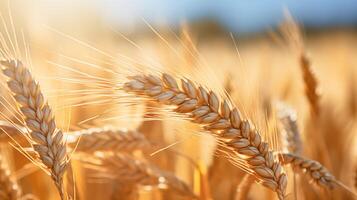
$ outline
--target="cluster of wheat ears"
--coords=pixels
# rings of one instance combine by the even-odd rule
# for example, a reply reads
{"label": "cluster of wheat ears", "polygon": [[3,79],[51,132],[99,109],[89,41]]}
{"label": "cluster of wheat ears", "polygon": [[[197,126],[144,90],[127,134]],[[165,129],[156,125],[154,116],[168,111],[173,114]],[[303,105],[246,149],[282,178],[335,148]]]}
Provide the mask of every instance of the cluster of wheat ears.
{"label": "cluster of wheat ears", "polygon": [[[44,171],[51,177],[61,199],[80,199],[80,195],[76,194],[78,184],[73,173],[72,162],[74,160],[89,169],[95,171],[95,178],[115,180],[118,199],[136,199],[141,186],[150,186],[172,191],[179,199],[213,199],[211,192],[216,186],[209,188],[210,178],[206,178],[201,166],[194,160],[188,159],[200,173],[200,190],[194,190],[191,185],[182,180],[172,171],[161,167],[155,159],[155,155],[148,155],[164,145],[148,138],[146,132],[150,128],[130,130],[113,126],[94,127],[73,131],[62,130],[56,123],[54,111],[48,103],[39,84],[19,55],[16,42],[6,41],[6,30],[1,36],[0,63],[8,91],[3,91],[2,106],[9,107],[2,110],[0,125],[2,144],[9,144],[30,160],[32,164]],[[294,199],[301,195],[296,194],[298,185],[311,185],[313,192],[328,198],[333,190],[340,190],[345,198],[356,198],[355,190],[335,177],[320,161],[305,157],[303,145],[316,144],[318,151],[326,147],[320,132],[311,131],[316,140],[307,144],[303,142],[295,111],[282,103],[277,106],[278,128],[282,147],[277,149],[265,132],[252,122],[256,119],[249,119],[229,96],[232,89],[226,88],[227,95],[221,95],[220,91],[216,91],[181,75],[176,75],[149,69],[149,73],[143,72],[116,81],[114,90],[126,95],[126,100],[133,104],[151,105],[148,115],[155,120],[162,120],[156,114],[155,110],[166,111],[177,118],[199,126],[198,132],[212,136],[218,144],[215,158],[229,161],[229,165],[242,171],[239,175],[232,173],[228,178],[235,181],[235,189],[230,196],[236,199],[249,199],[250,190],[256,185],[265,187],[275,193],[278,199]],[[298,56],[310,111],[308,127],[312,130],[318,126],[323,126],[323,108],[320,103],[320,94],[318,88],[317,75],[313,73],[311,65],[302,45],[301,36],[295,24],[290,22],[283,33],[296,51]],[[15,173],[8,166],[5,155],[0,155],[0,199],[37,199],[35,194],[25,193],[18,182]],[[197,52],[188,35],[184,34],[184,38],[192,52]],[[180,153],[167,148],[166,151],[171,155],[186,157]],[[209,171],[219,176],[226,168]],[[15,112],[10,118],[7,112]]]}

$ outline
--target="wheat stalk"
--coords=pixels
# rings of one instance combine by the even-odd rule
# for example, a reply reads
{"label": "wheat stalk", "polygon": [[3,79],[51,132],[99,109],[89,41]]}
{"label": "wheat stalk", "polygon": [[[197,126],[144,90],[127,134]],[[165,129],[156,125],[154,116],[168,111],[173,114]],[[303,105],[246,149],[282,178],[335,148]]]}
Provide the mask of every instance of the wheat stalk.
{"label": "wheat stalk", "polygon": [[205,125],[204,128],[212,133],[225,143],[223,144],[233,149],[235,153],[243,156],[249,171],[253,173],[262,183],[265,186],[275,191],[278,195],[279,199],[284,199],[287,182],[286,176],[279,162],[275,161],[272,153],[269,149],[268,143],[262,141],[261,137],[258,131],[256,131],[248,120],[242,120],[238,109],[229,107],[230,101],[224,100],[221,104],[218,96],[213,92],[208,92],[201,86],[197,87],[192,81],[181,79],[181,89],[174,78],[167,74],[163,74],[161,79],[152,75],[143,75],[130,77],[131,81],[125,83],[124,88],[129,92],[133,92],[137,94],[151,97],[162,103],[170,105],[177,105],[175,112],[189,114],[193,121],[198,124]]}
{"label": "wheat stalk", "polygon": [[289,153],[278,153],[278,157],[282,164],[290,164],[292,165],[294,170],[300,170],[309,175],[309,178],[314,181],[318,185],[329,189],[333,189],[338,185],[339,185],[336,179],[335,178],[323,165],[316,161],[305,158],[304,157]]}
{"label": "wheat stalk", "polygon": [[105,127],[101,128],[92,128],[68,133],[68,144],[71,148],[75,148],[77,152],[91,152],[98,151],[131,152],[135,150],[148,150],[151,146],[149,142],[144,135],[139,132],[135,131],[130,131],[117,129],[110,127]]}
{"label": "wheat stalk", "polygon": [[348,94],[347,100],[347,104],[349,107],[349,112],[352,119],[356,119],[357,117],[357,90],[355,77],[357,77],[357,70],[356,70],[353,68],[351,68],[350,75],[348,81],[348,87],[346,93],[347,94]]}
{"label": "wheat stalk", "polygon": [[354,177],[354,185],[357,190],[357,168],[356,166]]}
{"label": "wheat stalk", "polygon": [[20,106],[20,110],[26,122],[26,126],[29,130],[29,134],[33,148],[37,152],[40,159],[49,171],[62,199],[65,199],[65,193],[63,185],[63,176],[69,159],[67,155],[66,145],[63,139],[63,135],[62,131],[58,129],[50,107],[45,101],[39,85],[33,78],[29,70],[23,66],[22,62],[18,60],[4,60],[0,62],[3,67],[3,74],[8,77],[7,83],[9,88],[13,94],[14,98]]}
{"label": "wheat stalk", "polygon": [[121,183],[114,183],[114,189],[112,196],[111,194],[111,199],[114,200],[135,200],[140,198],[138,193],[138,189],[136,185],[135,184]]}
{"label": "wheat stalk", "polygon": [[248,199],[248,194],[251,186],[254,182],[255,178],[248,174],[246,174],[243,178],[239,184],[237,188],[235,199],[236,200],[243,200]]}
{"label": "wheat stalk", "polygon": [[92,165],[102,167],[104,168],[105,175],[103,176],[108,176],[108,174],[113,178],[117,179],[119,182],[127,184],[152,185],[166,184],[170,188],[185,196],[195,197],[190,188],[173,174],[172,173],[161,170],[154,166],[144,161],[135,158],[127,154],[111,153],[113,154],[106,153],[108,154],[95,154],[95,161],[84,161]]}
{"label": "wheat stalk", "polygon": [[21,195],[21,191],[19,187],[16,182],[12,179],[10,171],[4,163],[3,161],[3,157],[1,155],[0,158],[0,198],[6,200],[16,200],[20,199]]}

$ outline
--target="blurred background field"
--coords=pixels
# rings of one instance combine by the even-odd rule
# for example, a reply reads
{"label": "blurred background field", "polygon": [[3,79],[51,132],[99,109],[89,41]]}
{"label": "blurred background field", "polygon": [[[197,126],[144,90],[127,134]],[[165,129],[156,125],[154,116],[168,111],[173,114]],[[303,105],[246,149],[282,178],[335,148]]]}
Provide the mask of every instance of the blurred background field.
{"label": "blurred background field", "polygon": [[[122,83],[121,77],[103,70],[87,66],[92,64],[123,72],[132,66],[148,70],[147,66],[189,77],[221,92],[225,89],[232,98],[259,127],[266,132],[266,140],[280,133],[276,119],[269,119],[270,112],[276,112],[276,102],[283,102],[296,110],[298,123],[304,144],[304,155],[322,163],[344,184],[353,188],[356,154],[357,82],[357,3],[353,1],[316,0],[312,1],[203,1],[141,1],[137,0],[69,1],[50,0],[46,1],[1,0],[0,11],[4,21],[9,27],[11,15],[14,21],[18,41],[22,42],[22,32],[31,50],[32,69],[50,103],[55,109],[58,122],[64,130],[78,130],[89,127],[109,125],[141,130],[148,138],[161,144],[160,148],[176,143],[169,148],[193,159],[201,169],[196,169],[184,156],[172,155],[166,150],[151,156],[149,160],[161,167],[172,171],[189,185],[200,198],[207,199],[201,193],[206,193],[214,199],[234,199],[235,190],[245,172],[216,155],[216,143],[210,136],[196,136],[200,128],[181,120],[171,120],[163,113],[157,113],[163,120],[150,121],[145,105],[130,106],[117,99],[107,100],[105,95],[115,94],[115,90],[109,90],[105,93],[76,95],[75,91],[95,88],[95,83],[75,83],[76,73],[72,70],[79,70],[89,74]],[[298,57],[295,50],[281,33],[281,27],[288,13],[301,24],[306,51],[318,80],[322,116],[311,129],[311,116],[309,105],[305,95],[303,78]],[[30,162],[8,144],[1,144],[1,150],[6,154],[12,169],[25,177],[17,177],[24,192],[33,194],[40,199],[57,199],[57,195],[49,177],[39,169],[23,169]],[[91,172],[86,170],[78,161],[74,160],[74,169],[77,185],[78,199],[125,199],[114,180],[104,183],[89,179]],[[344,191],[338,190],[331,193],[307,186],[301,181],[299,199],[354,199]],[[169,190],[140,188],[138,199],[186,199]],[[251,188],[249,199],[273,199],[272,193],[258,184]],[[318,136],[330,149],[314,149]],[[289,199],[294,199],[293,186],[289,186]],[[6,32],[2,24],[0,31]],[[198,175],[200,170],[206,174]],[[281,150],[281,143],[276,150]]]}

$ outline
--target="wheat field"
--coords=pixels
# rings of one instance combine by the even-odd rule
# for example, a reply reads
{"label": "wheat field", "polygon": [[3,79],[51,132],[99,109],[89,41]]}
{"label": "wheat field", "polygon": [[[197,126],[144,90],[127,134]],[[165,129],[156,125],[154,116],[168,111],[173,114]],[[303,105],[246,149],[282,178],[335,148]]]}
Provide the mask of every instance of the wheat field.
{"label": "wheat field", "polygon": [[113,199],[136,200],[197,199],[201,200],[288,199],[357,199],[357,85],[357,35],[355,29],[347,28],[320,30],[307,30],[288,13],[279,28],[247,37],[240,37],[219,28],[186,23],[177,28],[156,27],[145,21],[142,25],[142,31],[127,34],[106,26],[90,14],[77,16],[85,23],[63,19],[63,26],[42,25],[38,16],[33,17],[24,9],[14,9],[19,3],[1,2],[0,47],[1,84],[0,117],[0,199],[17,200],[32,199],[37,200],[100,200]]}

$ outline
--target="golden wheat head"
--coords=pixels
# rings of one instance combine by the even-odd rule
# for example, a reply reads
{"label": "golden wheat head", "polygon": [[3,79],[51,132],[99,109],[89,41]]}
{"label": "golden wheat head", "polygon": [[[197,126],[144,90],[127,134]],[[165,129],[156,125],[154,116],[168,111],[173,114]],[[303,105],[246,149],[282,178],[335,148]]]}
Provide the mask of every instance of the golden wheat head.
{"label": "golden wheat head", "polygon": [[151,147],[150,143],[143,134],[139,133],[141,132],[117,129],[110,127],[104,127],[102,128],[92,128],[68,133],[69,137],[68,143],[70,147],[75,148],[77,152],[86,152],[103,151],[126,152],[131,152],[137,150],[147,150]]}
{"label": "golden wheat head", "polygon": [[17,60],[4,60],[0,62],[2,66],[4,75],[8,78],[7,82],[8,86],[12,93],[15,100],[20,106],[20,110],[26,123],[26,127],[30,130],[29,135],[31,139],[31,143],[34,149],[38,154],[41,161],[48,169],[62,199],[65,199],[65,196],[63,186],[63,175],[66,169],[68,159],[65,140],[64,142],[62,131],[57,128],[55,120],[53,116],[52,110],[49,105],[45,101],[39,85],[34,79],[28,69],[24,67],[21,61]]}
{"label": "golden wheat head", "polygon": [[278,156],[280,161],[284,164],[291,164],[295,170],[300,170],[310,176],[308,177],[320,186],[323,187],[330,189],[335,189],[338,184],[337,180],[335,178],[323,165],[318,162],[317,161],[308,159],[294,154],[286,153],[279,153]]}
{"label": "golden wheat head", "polygon": [[123,87],[128,91],[140,95],[148,96],[164,104],[173,105],[177,106],[174,112],[181,113],[185,113],[191,116],[193,122],[204,126],[204,128],[214,134],[236,153],[243,156],[244,161],[246,161],[247,169],[259,179],[263,185],[275,191],[278,195],[279,199],[284,199],[287,182],[286,176],[279,162],[275,161],[267,143],[263,141],[258,131],[254,129],[251,123],[247,120],[242,120],[241,116],[237,108],[231,108],[229,100],[220,101],[218,96],[213,91],[209,92],[201,86],[197,86],[190,80],[181,79],[181,88],[174,78],[167,74],[163,74],[161,78],[151,75],[142,75],[131,77],[131,81],[127,82]]}

